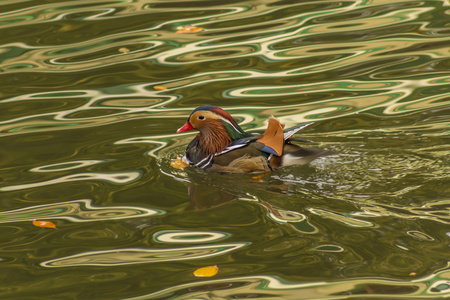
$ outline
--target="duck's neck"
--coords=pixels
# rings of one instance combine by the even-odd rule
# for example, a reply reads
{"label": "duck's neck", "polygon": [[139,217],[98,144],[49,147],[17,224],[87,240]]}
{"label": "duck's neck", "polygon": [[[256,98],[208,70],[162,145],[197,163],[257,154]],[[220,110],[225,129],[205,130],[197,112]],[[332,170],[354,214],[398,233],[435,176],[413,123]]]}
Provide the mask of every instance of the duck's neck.
{"label": "duck's neck", "polygon": [[203,128],[197,136],[200,145],[203,151],[207,155],[215,154],[224,150],[227,146],[231,144],[233,140],[232,139],[223,125],[219,122],[215,122]]}
{"label": "duck's neck", "polygon": [[228,134],[232,141],[234,141],[247,137],[251,136],[251,135],[247,133],[236,123],[235,122],[233,123],[229,122],[231,123],[222,123],[225,130]]}

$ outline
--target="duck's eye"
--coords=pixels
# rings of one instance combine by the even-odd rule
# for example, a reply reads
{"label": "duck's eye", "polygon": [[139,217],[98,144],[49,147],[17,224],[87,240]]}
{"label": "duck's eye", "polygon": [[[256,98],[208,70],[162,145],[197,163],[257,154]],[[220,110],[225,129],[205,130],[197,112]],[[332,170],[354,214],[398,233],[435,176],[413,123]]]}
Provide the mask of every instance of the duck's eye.
{"label": "duck's eye", "polygon": [[203,120],[206,118],[202,115],[201,115],[199,116],[198,117],[199,120]]}

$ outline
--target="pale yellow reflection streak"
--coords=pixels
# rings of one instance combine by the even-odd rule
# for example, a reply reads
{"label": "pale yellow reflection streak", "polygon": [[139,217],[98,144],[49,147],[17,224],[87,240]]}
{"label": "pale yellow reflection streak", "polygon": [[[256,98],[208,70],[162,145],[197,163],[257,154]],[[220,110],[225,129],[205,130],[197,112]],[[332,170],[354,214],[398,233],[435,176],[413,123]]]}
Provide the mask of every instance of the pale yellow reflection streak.
{"label": "pale yellow reflection streak", "polygon": [[91,166],[97,164],[106,162],[108,160],[79,160],[75,161],[69,161],[65,162],[46,165],[37,167],[30,169],[31,172],[53,172],[71,170],[84,167]]}
{"label": "pale yellow reflection streak", "polygon": [[247,193],[246,197],[239,197],[240,200],[254,202],[260,205],[266,209],[268,218],[278,223],[278,224],[289,225],[292,229],[300,232],[304,234],[315,234],[319,232],[318,228],[310,223],[307,216],[299,212],[290,210],[282,209],[276,207],[265,201],[262,201],[255,196]]}
{"label": "pale yellow reflection streak", "polygon": [[176,137],[176,133],[171,135],[167,135],[156,137],[155,136],[151,137],[141,137],[129,138],[121,140],[115,142],[113,143],[117,145],[124,144],[135,144],[140,143],[153,144],[157,145],[157,147],[147,152],[147,155],[152,156],[150,157],[158,158],[157,153],[160,150],[166,147],[168,143],[163,141],[159,141],[156,139],[161,138],[165,138]]}
{"label": "pale yellow reflection streak", "polygon": [[301,213],[295,211],[285,210],[280,209],[270,206],[269,208],[267,204],[263,204],[268,210],[268,217],[276,222],[280,224],[290,225],[293,229],[299,231],[304,234],[315,234],[319,232],[318,228],[309,222],[307,216]]}
{"label": "pale yellow reflection streak", "polygon": [[307,219],[306,215],[303,214],[298,212],[285,210],[277,209],[274,211],[269,210],[268,216],[275,221],[282,224],[284,223],[297,222],[301,222],[306,220]]}
{"label": "pale yellow reflection streak", "polygon": [[343,252],[346,250],[342,247],[337,245],[329,244],[325,244],[318,246],[312,249],[312,250],[322,252],[327,252],[334,253]]}
{"label": "pale yellow reflection streak", "polygon": [[334,220],[344,224],[351,227],[358,227],[362,228],[367,227],[378,227],[377,225],[371,222],[358,219],[346,216],[345,215],[329,211],[323,209],[313,208],[308,208],[307,210],[314,214],[321,216],[322,218]]}
{"label": "pale yellow reflection streak", "polygon": [[425,241],[432,241],[436,240],[432,237],[423,232],[415,230],[410,230],[406,232],[409,235],[420,240]]}
{"label": "pale yellow reflection streak", "polygon": [[88,222],[109,220],[126,219],[153,216],[165,213],[165,211],[133,206],[117,206],[97,207],[92,205],[92,199],[80,199],[76,200],[48,204],[36,205],[18,209],[0,212],[0,223],[24,222],[36,219],[62,219],[74,222]]}
{"label": "pale yellow reflection streak", "polygon": [[215,256],[222,255],[241,248],[249,243],[229,243],[225,244],[206,245],[190,247],[167,249],[149,249],[131,248],[96,251],[92,251],[64,257],[46,261],[41,263],[41,266],[48,267],[99,266],[115,266],[135,264],[152,263],[186,260],[210,258]]}
{"label": "pale yellow reflection streak", "polygon": [[64,176],[56,179],[45,181],[33,183],[7,186],[0,187],[0,192],[13,191],[39,187],[67,182],[77,181],[94,180],[98,180],[105,181],[117,184],[126,184],[131,182],[137,179],[141,176],[141,173],[137,171],[130,171],[132,172],[109,173],[81,173]]}
{"label": "pale yellow reflection streak", "polygon": [[162,243],[199,243],[214,242],[222,240],[230,236],[230,234],[221,232],[211,231],[192,231],[170,230],[161,231],[154,234],[153,239],[154,241]]}

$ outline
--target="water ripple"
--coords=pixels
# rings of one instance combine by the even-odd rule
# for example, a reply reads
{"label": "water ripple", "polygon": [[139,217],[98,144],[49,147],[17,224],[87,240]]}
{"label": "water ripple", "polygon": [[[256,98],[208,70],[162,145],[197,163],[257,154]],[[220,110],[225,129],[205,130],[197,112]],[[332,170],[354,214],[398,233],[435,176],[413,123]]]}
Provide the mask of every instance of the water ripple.
{"label": "water ripple", "polygon": [[83,173],[73,174],[65,176],[55,179],[33,183],[14,185],[0,187],[0,192],[14,191],[33,188],[62,183],[75,181],[98,180],[104,181],[116,184],[125,184],[130,183],[136,180],[141,176],[141,172],[135,171],[131,172],[104,173]]}
{"label": "water ripple", "polygon": [[219,298],[228,295],[241,298],[258,297],[272,297],[286,299],[313,299],[360,298],[365,296],[370,297],[385,297],[396,293],[396,298],[407,299],[414,297],[438,298],[447,296],[450,292],[449,271],[444,269],[424,278],[413,280],[387,280],[374,278],[347,280],[342,280],[331,282],[297,283],[289,282],[275,276],[248,276],[188,283],[172,287],[153,293],[141,296],[127,298],[128,300],[149,299],[168,299],[176,296],[177,300],[198,298],[204,299]]}
{"label": "water ripple", "polygon": [[[280,0],[248,1],[78,1],[6,1],[2,2],[0,16],[0,136],[2,140],[0,190],[3,205],[0,262],[12,279],[0,291],[0,298],[48,298],[49,294],[83,299],[98,298],[98,289],[117,298],[165,299],[278,297],[282,299],[360,297],[438,298],[449,295],[448,267],[445,255],[448,245],[448,134],[450,94],[448,0],[424,1],[300,1]],[[258,180],[245,175],[231,177],[170,168],[170,159],[183,152],[193,133],[174,134],[194,108],[203,103],[225,107],[248,132],[263,131],[271,114],[290,127],[302,122],[315,121],[298,136],[314,141],[310,147],[329,149],[337,153],[300,168],[285,168]],[[220,266],[217,280],[189,278],[199,261]],[[58,230],[35,228],[28,222],[33,219],[59,219]],[[177,33],[179,26],[202,26],[198,33]],[[56,284],[46,285],[50,273]],[[107,271],[91,266],[111,266]],[[147,263],[155,263],[150,273]],[[112,202],[131,204],[114,206]]]}
{"label": "water ripple", "polygon": [[361,207],[362,212],[358,212],[352,213],[352,215],[359,216],[373,217],[388,216],[393,216],[406,219],[422,219],[433,220],[441,223],[448,224],[450,223],[450,200],[442,200],[440,201],[431,201],[423,205],[419,206],[408,207],[397,205],[376,204],[372,205],[368,204]]}
{"label": "water ripple", "polygon": [[156,242],[165,243],[202,243],[215,241],[219,241],[230,237],[230,234],[220,232],[206,231],[181,231],[170,230],[158,232],[154,234],[153,238]]}
{"label": "water ripple", "polygon": [[322,217],[327,219],[327,218],[343,223],[348,226],[355,227],[375,227],[377,226],[372,223],[367,221],[361,220],[354,218],[349,217],[339,214],[332,212],[319,209],[311,208],[307,209],[312,213],[316,214]]}
{"label": "water ripple", "polygon": [[81,199],[79,200],[75,200],[50,204],[36,205],[14,210],[0,212],[0,223],[20,222],[29,221],[36,219],[64,219],[73,222],[87,222],[120,219],[126,219],[157,215],[165,213],[161,210],[150,209],[141,207],[123,206],[96,207],[92,205],[92,199]]}
{"label": "water ripple", "polygon": [[41,265],[45,267],[60,267],[83,266],[114,266],[135,264],[150,263],[165,262],[204,258],[222,255],[240,248],[244,247],[247,243],[232,243],[226,244],[209,245],[170,249],[136,249],[132,248],[126,249],[118,249],[103,251],[93,251],[69,256],[42,262]]}
{"label": "water ripple", "polygon": [[85,167],[101,163],[106,162],[106,160],[81,160],[77,161],[70,161],[42,166],[30,169],[31,172],[50,172],[63,171],[76,169]]}

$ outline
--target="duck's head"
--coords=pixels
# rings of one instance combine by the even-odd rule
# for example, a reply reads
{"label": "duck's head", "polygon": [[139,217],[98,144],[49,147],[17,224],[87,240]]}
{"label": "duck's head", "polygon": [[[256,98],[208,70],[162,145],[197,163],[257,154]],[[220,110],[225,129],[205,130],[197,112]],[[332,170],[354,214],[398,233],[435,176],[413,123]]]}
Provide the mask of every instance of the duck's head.
{"label": "duck's head", "polygon": [[228,133],[233,132],[243,133],[243,131],[238,125],[231,115],[222,109],[216,106],[210,105],[202,105],[193,110],[185,124],[177,130],[177,134],[178,133],[195,129],[199,130],[200,132],[213,129],[214,128],[221,128],[225,129]]}

